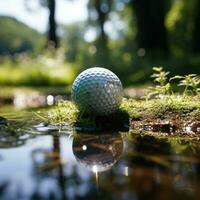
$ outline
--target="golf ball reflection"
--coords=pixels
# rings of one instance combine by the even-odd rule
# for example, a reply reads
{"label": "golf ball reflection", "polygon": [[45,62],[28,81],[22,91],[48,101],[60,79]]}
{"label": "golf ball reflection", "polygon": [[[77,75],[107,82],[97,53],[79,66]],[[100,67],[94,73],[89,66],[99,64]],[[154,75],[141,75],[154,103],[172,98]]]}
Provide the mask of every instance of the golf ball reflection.
{"label": "golf ball reflection", "polygon": [[73,140],[73,152],[77,161],[84,166],[93,172],[100,172],[108,170],[115,164],[120,157],[123,151],[123,141],[120,134],[119,133],[115,134],[111,134],[109,133],[107,134],[96,135],[88,134],[78,134]]}

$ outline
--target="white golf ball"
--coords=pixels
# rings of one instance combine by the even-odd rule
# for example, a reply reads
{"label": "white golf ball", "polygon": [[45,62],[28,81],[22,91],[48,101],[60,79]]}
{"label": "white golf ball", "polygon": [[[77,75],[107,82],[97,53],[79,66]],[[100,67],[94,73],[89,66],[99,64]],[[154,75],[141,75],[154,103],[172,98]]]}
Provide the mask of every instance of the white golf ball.
{"label": "white golf ball", "polygon": [[118,108],[121,102],[123,95],[123,90],[121,82],[117,76],[114,73],[107,69],[98,67],[93,67],[95,68],[90,68],[86,70],[79,74],[77,78],[75,80],[72,87],[72,99],[79,108],[82,111],[91,113],[95,115],[107,115],[115,112]]}

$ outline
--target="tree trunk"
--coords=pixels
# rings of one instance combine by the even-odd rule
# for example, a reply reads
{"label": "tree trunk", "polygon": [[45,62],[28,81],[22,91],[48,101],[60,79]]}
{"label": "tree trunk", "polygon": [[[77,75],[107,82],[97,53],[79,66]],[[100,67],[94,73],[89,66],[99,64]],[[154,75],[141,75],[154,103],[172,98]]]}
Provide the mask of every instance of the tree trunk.
{"label": "tree trunk", "polygon": [[136,17],[137,25],[138,30],[137,35],[138,48],[143,48],[151,50],[161,50],[166,51],[168,50],[167,39],[166,29],[164,23],[166,12],[167,10],[165,6],[165,1],[163,0],[131,0],[131,6]]}
{"label": "tree trunk", "polygon": [[61,199],[64,200],[66,199],[66,195],[65,190],[66,186],[65,181],[66,183],[65,178],[63,168],[61,153],[61,149],[60,138],[59,136],[53,135],[53,147],[52,151],[55,156],[54,159],[54,163],[59,162],[58,167],[58,181],[60,188],[61,194],[60,192],[61,196]]}
{"label": "tree trunk", "polygon": [[105,32],[104,26],[107,16],[107,12],[104,12],[101,7],[102,2],[100,1],[102,0],[95,0],[95,8],[97,12],[98,16],[98,20],[100,31],[100,40],[104,43],[102,44],[106,44],[107,42],[107,36]]}
{"label": "tree trunk", "polygon": [[195,2],[195,6],[194,13],[195,11],[194,15],[195,14],[194,19],[194,23],[193,38],[192,36],[193,40],[193,52],[196,53],[200,53],[200,0],[196,0]]}
{"label": "tree trunk", "polygon": [[58,46],[58,40],[56,32],[56,28],[55,13],[56,4],[56,0],[48,0],[49,16],[49,22],[48,37],[48,45],[50,45],[54,47],[55,48],[59,47]]}

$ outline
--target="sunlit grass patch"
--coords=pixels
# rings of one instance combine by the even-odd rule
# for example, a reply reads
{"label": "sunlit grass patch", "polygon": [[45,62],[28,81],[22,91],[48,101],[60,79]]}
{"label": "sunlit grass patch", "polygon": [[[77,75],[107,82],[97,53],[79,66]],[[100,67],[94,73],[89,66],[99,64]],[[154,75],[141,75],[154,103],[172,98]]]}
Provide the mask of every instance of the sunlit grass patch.
{"label": "sunlit grass patch", "polygon": [[1,66],[0,69],[0,85],[13,86],[42,86],[63,85],[67,85],[71,84],[75,76],[75,72],[73,71],[72,67],[68,66],[56,66],[52,68],[50,68],[43,66],[34,66],[34,67],[30,65],[31,66]]}
{"label": "sunlit grass patch", "polygon": [[46,116],[49,121],[53,124],[75,124],[73,123],[77,122],[79,115],[79,111],[78,109],[72,102],[68,101],[60,101],[55,107],[48,111],[47,116]]}
{"label": "sunlit grass patch", "polygon": [[196,119],[196,118],[200,120],[199,116],[200,112],[200,97],[199,95],[195,96],[186,96],[172,95],[168,97],[163,99],[152,99],[147,101],[143,100],[125,99],[121,105],[121,109],[127,111],[130,117],[130,118],[139,119],[144,119],[151,120],[160,118],[161,119],[170,119],[174,117],[188,117]]}
{"label": "sunlit grass patch", "polygon": [[[172,96],[164,100],[158,99],[153,99],[148,101],[142,100],[126,99],[124,98],[120,107],[117,113],[119,115],[121,114],[123,117],[123,113],[127,113],[130,119],[146,120],[151,121],[149,120],[164,119],[171,119],[175,117],[188,118],[196,120],[200,120],[200,97],[198,96],[189,97],[177,96]],[[48,111],[48,115],[47,117],[50,122],[54,124],[73,124],[77,122],[83,124],[93,123],[93,117],[89,116],[81,118],[81,115],[78,109],[73,102],[69,101],[62,101],[53,108]]]}
{"label": "sunlit grass patch", "polygon": [[126,111],[121,109],[119,109],[116,113],[108,115],[109,116],[96,116],[85,113],[80,112],[79,110],[73,102],[69,101],[59,101],[57,105],[49,110],[44,116],[51,124],[56,125],[73,125],[77,127],[84,127],[100,129],[104,128],[108,129],[123,128],[124,126],[129,124],[129,117]]}
{"label": "sunlit grass patch", "polygon": [[19,55],[14,62],[9,58],[0,60],[0,85],[9,86],[58,86],[71,85],[77,73],[74,64],[67,63],[57,55],[53,57],[49,57],[45,55],[42,55],[34,58],[28,55]]}

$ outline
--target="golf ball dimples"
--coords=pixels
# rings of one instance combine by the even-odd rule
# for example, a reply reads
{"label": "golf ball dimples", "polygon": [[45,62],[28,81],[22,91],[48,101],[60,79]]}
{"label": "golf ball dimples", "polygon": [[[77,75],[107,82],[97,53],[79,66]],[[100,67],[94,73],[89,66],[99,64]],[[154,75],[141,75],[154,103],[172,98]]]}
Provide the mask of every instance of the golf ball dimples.
{"label": "golf ball dimples", "polygon": [[96,115],[107,115],[112,113],[116,111],[118,108],[121,102],[123,95],[123,91],[121,82],[117,76],[114,73],[107,69],[98,67],[93,67],[95,68],[90,68],[84,71],[80,74],[78,76],[75,80],[72,87],[72,99],[79,108],[79,109],[83,111],[92,113]]}

